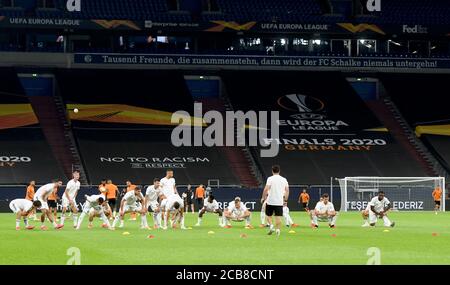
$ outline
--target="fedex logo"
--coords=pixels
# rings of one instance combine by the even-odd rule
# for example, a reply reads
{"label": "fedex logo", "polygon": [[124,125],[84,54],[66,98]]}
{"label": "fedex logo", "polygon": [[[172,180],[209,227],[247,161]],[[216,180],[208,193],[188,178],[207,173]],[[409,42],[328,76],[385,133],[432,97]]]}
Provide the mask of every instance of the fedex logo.
{"label": "fedex logo", "polygon": [[420,25],[409,26],[407,25],[403,25],[402,28],[403,33],[411,33],[420,34],[424,34],[428,33],[427,28]]}

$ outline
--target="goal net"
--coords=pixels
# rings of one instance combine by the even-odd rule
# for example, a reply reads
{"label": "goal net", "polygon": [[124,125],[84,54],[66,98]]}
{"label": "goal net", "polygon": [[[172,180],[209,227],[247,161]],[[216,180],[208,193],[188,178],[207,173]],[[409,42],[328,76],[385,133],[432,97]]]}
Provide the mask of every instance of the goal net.
{"label": "goal net", "polygon": [[364,210],[372,198],[380,191],[384,191],[386,197],[392,204],[393,210],[404,211],[430,211],[435,209],[435,203],[432,194],[435,189],[440,188],[442,192],[440,203],[441,203],[440,210],[445,212],[445,178],[441,177],[366,177],[360,176],[358,177],[347,177],[338,179],[341,191],[341,209],[345,211],[357,211]]}

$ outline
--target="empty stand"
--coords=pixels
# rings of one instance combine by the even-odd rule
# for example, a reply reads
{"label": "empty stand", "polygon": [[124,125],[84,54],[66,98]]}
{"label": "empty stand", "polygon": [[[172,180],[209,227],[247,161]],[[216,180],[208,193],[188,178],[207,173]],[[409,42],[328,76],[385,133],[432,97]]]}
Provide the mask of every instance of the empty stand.
{"label": "empty stand", "polygon": [[14,69],[2,68],[0,71],[0,158],[0,184],[16,184],[27,183],[31,180],[35,180],[38,183],[47,183],[57,177],[63,178],[64,174],[59,165],[51,149],[48,145],[38,120],[39,116],[36,115],[30,103],[29,98],[25,93]]}
{"label": "empty stand", "polygon": [[444,147],[448,139],[448,123],[450,119],[448,110],[448,106],[444,104],[447,94],[449,75],[432,74],[379,74],[381,79],[387,92],[395,105],[404,117],[407,123],[411,129],[415,130],[422,140],[418,140],[414,134],[412,139],[417,140],[419,145],[423,142],[432,151],[429,153],[424,145],[419,147],[424,153],[430,159],[435,171],[440,175],[448,177],[449,170]]}
{"label": "empty stand", "polygon": [[59,70],[57,74],[62,96],[68,105],[79,108],[79,113],[70,112],[71,122],[84,164],[90,176],[91,183],[97,183],[100,179],[108,177],[119,183],[129,179],[137,183],[148,184],[156,177],[162,177],[167,168],[173,168],[178,184],[207,184],[209,179],[218,179],[221,184],[238,185],[242,183],[230,169],[230,165],[226,155],[216,147],[174,147],[171,141],[171,132],[174,126],[171,122],[172,112],[183,110],[192,114],[193,100],[189,93],[182,74],[178,72],[151,71],[71,70]]}

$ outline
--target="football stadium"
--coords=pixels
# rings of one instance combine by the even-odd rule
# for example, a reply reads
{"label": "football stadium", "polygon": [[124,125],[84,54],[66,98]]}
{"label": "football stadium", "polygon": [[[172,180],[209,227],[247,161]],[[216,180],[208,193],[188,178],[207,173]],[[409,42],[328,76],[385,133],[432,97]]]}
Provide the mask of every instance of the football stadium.
{"label": "football stadium", "polygon": [[0,0],[0,265],[406,265],[450,265],[449,183],[450,179],[450,114],[448,102],[450,75],[450,2],[446,0],[27,0]]}

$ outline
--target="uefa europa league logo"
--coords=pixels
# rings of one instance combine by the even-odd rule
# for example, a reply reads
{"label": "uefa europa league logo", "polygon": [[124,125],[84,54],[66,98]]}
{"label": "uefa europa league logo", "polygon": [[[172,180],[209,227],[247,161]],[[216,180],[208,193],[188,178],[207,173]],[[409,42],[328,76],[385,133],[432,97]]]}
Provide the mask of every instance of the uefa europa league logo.
{"label": "uefa europa league logo", "polygon": [[279,98],[277,102],[280,107],[284,109],[293,112],[298,113],[290,116],[296,119],[320,120],[324,118],[323,110],[325,109],[325,104],[319,99],[314,97],[301,94],[289,94]]}

